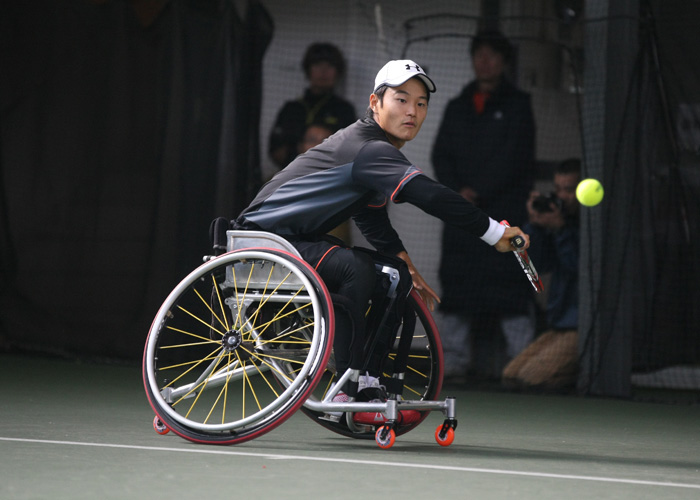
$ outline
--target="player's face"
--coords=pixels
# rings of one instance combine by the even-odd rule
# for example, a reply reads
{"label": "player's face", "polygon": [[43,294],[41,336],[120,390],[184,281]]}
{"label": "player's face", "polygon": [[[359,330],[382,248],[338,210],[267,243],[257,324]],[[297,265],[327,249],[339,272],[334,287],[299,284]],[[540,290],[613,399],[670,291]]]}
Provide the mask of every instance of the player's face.
{"label": "player's face", "polygon": [[370,106],[373,110],[375,119],[384,131],[392,144],[400,149],[406,142],[415,138],[419,131],[427,114],[428,106],[427,90],[424,84],[416,78],[412,78],[400,86],[387,88],[381,103],[375,94],[370,95]]}
{"label": "player's face", "polygon": [[554,174],[554,191],[556,196],[562,200],[563,210],[565,212],[574,215],[577,211],[579,205],[576,198],[576,188],[579,182],[579,175],[573,173],[569,174]]}

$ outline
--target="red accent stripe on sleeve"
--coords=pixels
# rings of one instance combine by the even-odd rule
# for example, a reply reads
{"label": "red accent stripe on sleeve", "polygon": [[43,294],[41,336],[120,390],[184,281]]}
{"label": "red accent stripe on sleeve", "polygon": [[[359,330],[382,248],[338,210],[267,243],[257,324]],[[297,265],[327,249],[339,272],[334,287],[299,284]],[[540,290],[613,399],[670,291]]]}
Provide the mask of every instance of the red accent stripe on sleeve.
{"label": "red accent stripe on sleeve", "polygon": [[394,199],[397,193],[401,188],[409,179],[415,175],[421,174],[422,172],[418,170],[416,170],[402,179],[397,187],[394,191],[391,196],[391,200],[394,201]]}

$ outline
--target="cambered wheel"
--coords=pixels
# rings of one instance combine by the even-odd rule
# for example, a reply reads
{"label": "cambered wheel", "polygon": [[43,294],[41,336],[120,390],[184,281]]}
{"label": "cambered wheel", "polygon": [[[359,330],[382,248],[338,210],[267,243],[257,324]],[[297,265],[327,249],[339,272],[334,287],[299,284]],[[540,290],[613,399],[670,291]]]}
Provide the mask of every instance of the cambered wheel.
{"label": "cambered wheel", "polygon": [[[416,317],[416,322],[405,374],[403,391],[400,397],[405,400],[420,400],[427,401],[436,400],[439,396],[442,384],[442,348],[438,331],[432,316],[417,292],[412,290],[405,306]],[[360,439],[375,439],[375,427],[362,427],[362,432],[353,431],[347,426],[345,416],[337,422],[326,420],[322,412],[314,411],[304,406],[301,410],[321,425],[342,435]],[[313,394],[314,399],[322,399],[335,380],[332,362]],[[413,429],[427,417],[430,411],[420,411],[420,418],[410,419],[410,423],[404,424],[399,420],[394,428],[396,436],[401,435]],[[393,374],[393,362],[397,357],[398,339],[389,355],[383,374],[390,378]],[[402,334],[400,328],[397,338]]]}
{"label": "cambered wheel", "polygon": [[285,251],[266,249],[245,249],[225,254],[198,267],[173,290],[160,308],[150,330],[143,357],[143,376],[146,394],[153,409],[163,425],[184,438],[199,443],[233,444],[252,439],[271,430],[289,418],[303,403],[319,381],[329,360],[333,339],[333,309],[328,292],[317,274],[303,261]]}

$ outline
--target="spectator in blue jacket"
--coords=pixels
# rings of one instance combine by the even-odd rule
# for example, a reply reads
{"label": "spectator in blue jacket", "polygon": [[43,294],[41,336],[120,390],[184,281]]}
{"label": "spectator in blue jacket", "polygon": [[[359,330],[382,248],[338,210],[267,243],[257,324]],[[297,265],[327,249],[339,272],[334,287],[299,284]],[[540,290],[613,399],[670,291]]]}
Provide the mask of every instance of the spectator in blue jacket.
{"label": "spectator in blue jacket", "polygon": [[547,197],[533,191],[527,204],[529,222],[524,229],[531,235],[531,246],[528,253],[540,273],[552,273],[547,293],[546,315],[549,329],[542,334],[504,369],[503,380],[505,385],[524,388],[533,387],[549,390],[561,390],[575,385],[578,369],[578,279],[579,255],[579,206],[575,192],[580,179],[580,160],[570,159],[559,164],[554,174],[554,193]]}

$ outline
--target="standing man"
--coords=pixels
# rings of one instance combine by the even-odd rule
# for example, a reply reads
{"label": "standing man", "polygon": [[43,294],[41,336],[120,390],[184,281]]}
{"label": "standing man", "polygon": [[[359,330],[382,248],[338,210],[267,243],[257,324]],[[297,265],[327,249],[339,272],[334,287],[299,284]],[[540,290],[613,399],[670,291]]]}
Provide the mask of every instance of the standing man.
{"label": "standing man", "polygon": [[[438,180],[498,220],[505,219],[514,225],[521,225],[526,219],[525,204],[534,181],[535,126],[529,95],[518,89],[505,77],[505,71],[513,56],[513,49],[509,41],[498,31],[487,31],[476,34],[471,45],[471,54],[475,77],[447,107],[432,152],[433,165]],[[492,349],[505,339],[506,359],[514,358],[534,337],[534,305],[528,283],[518,275],[516,259],[488,251],[459,230],[446,225],[443,234],[440,277],[443,288],[441,310],[445,315],[442,327],[446,377],[464,377],[469,366],[487,377],[499,374],[503,365],[498,358],[485,366],[483,352],[472,353],[472,344],[477,352],[485,344]]]}
{"label": "standing man", "polygon": [[[433,82],[419,65],[410,60],[389,61],[377,74],[365,118],[334,134],[319,145],[300,155],[263,187],[251,204],[233,223],[237,229],[263,230],[278,234],[292,243],[308,263],[315,268],[334,297],[336,328],[334,347],[337,371],[342,374],[348,367],[362,369],[361,349],[364,344],[365,314],[375,283],[375,266],[371,253],[347,247],[326,237],[328,231],[351,217],[369,243],[379,252],[394,257],[403,267],[399,268],[406,296],[413,285],[431,308],[440,299],[415,268],[399,236],[391,225],[387,211],[387,203],[410,203],[454,226],[476,240],[480,239],[500,252],[512,251],[511,238],[521,234],[529,246],[529,237],[516,227],[506,228],[451,190],[429,178],[399,151],[406,143],[416,137],[427,115],[430,94],[436,90]],[[369,371],[375,380],[367,381],[367,386],[374,386],[379,373]]]}

